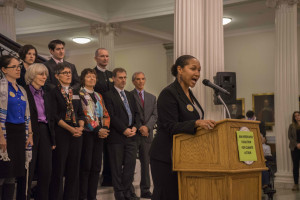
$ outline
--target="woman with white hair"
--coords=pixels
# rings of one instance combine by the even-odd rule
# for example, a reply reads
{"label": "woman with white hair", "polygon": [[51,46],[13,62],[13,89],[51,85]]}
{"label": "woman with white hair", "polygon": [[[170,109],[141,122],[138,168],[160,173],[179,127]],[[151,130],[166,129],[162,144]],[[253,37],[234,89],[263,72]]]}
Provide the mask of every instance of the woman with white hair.
{"label": "woman with white hair", "polygon": [[32,127],[33,133],[34,131],[33,140],[35,145],[33,147],[32,161],[30,164],[29,178],[28,185],[28,195],[30,198],[30,188],[34,173],[35,169],[36,169],[38,177],[37,182],[37,190],[36,194],[35,199],[47,200],[49,195],[49,187],[51,178],[52,164],[52,151],[55,147],[54,132],[54,120],[51,114],[51,104],[50,95],[42,89],[48,76],[48,70],[44,64],[38,63],[34,64],[30,65],[26,72],[25,77],[26,84],[25,89],[27,93],[29,105],[30,105],[30,112]]}

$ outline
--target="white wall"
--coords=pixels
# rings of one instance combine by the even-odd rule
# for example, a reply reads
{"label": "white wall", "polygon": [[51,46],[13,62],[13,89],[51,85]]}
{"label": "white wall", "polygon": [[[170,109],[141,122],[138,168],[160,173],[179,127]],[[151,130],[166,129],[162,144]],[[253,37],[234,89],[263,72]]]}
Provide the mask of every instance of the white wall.
{"label": "white wall", "polygon": [[141,46],[134,48],[127,49],[121,50],[117,50],[115,53],[115,66],[125,68],[127,71],[127,84],[126,89],[131,91],[134,87],[131,80],[132,74],[137,71],[141,71],[145,73],[146,77],[146,81],[145,90],[157,96],[158,96],[160,92],[167,85],[167,81],[166,79],[167,75],[166,62],[167,64],[166,52],[162,44],[152,44],[154,45]]}
{"label": "white wall", "polygon": [[[145,90],[157,96],[158,96],[160,92],[167,84],[167,69],[167,64],[166,52],[162,44],[155,44],[151,45],[138,46],[124,49],[120,49],[115,51],[115,67],[120,67],[124,68],[127,72],[127,82],[126,89],[131,91],[134,87],[131,80],[132,74],[137,71],[141,71],[145,73],[146,77],[146,81]],[[95,67],[96,63],[94,60],[94,51],[91,49],[90,53],[86,53],[81,55],[68,55],[65,60],[75,64],[79,75],[84,68],[88,68]]]}
{"label": "white wall", "polygon": [[248,35],[237,36],[233,37],[228,37],[224,39],[224,52],[225,71],[236,72],[237,82],[237,98],[245,98],[245,111],[252,109],[252,94],[263,93],[274,93],[274,47],[275,34],[272,30],[272,32],[266,32]]}
{"label": "white wall", "polygon": [[[225,71],[229,71],[236,72],[237,78],[237,98],[245,98],[245,111],[252,109],[252,94],[261,93],[274,93],[274,86],[275,82],[274,77],[274,65],[275,36],[275,31],[267,31],[269,32],[264,32],[231,37],[226,37],[224,40],[225,67]],[[300,56],[300,28],[298,28],[298,57]],[[300,71],[298,68],[298,74],[300,78]],[[298,83],[300,90],[300,80]],[[298,58],[298,66],[300,62]]]}

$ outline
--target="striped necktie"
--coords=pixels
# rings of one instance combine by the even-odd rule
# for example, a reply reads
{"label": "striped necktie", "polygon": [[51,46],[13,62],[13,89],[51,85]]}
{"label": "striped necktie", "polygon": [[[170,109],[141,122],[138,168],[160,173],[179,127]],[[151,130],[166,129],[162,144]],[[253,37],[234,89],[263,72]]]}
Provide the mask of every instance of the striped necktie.
{"label": "striped necktie", "polygon": [[129,126],[131,126],[132,122],[132,115],[128,101],[124,92],[125,91],[122,91],[120,92],[122,97],[123,97],[124,100],[123,101],[125,107],[129,118]]}

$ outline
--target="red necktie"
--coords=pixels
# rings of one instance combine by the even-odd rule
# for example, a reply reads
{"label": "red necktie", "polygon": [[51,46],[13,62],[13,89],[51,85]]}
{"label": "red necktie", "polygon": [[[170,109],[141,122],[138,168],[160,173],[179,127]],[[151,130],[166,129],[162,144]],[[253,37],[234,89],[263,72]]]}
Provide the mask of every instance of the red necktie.
{"label": "red necktie", "polygon": [[144,100],[142,96],[142,92],[139,92],[139,96],[141,101],[142,106],[144,109]]}

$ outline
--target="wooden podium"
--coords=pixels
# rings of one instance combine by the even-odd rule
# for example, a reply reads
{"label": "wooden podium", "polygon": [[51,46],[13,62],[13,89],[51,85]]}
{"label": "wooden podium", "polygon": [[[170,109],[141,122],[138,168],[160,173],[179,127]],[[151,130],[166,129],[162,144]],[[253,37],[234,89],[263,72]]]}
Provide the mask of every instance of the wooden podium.
{"label": "wooden podium", "polygon": [[[216,127],[211,130],[198,129],[196,135],[182,134],[174,135],[173,150],[173,170],[178,172],[179,200],[257,200],[261,199],[261,171],[267,170],[263,153],[259,128],[257,121],[227,119],[218,122]],[[238,148],[236,132],[242,127],[246,127],[254,134],[254,138],[257,160],[253,164],[249,165],[239,161]]]}

